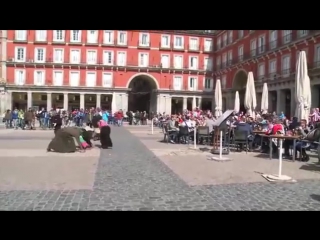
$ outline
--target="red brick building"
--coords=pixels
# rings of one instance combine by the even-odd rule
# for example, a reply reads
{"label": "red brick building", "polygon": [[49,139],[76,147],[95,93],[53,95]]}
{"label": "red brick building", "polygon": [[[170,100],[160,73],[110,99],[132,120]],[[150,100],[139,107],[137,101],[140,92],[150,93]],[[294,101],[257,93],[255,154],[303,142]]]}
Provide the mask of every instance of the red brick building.
{"label": "red brick building", "polygon": [[120,30],[1,30],[2,61],[2,77],[6,80],[7,99],[5,108],[11,108],[15,106],[22,108],[31,107],[57,107],[66,109],[75,108],[102,107],[110,109],[113,100],[118,109],[131,110],[144,110],[158,112],[176,112],[188,107],[189,109],[198,105],[207,108],[212,108],[213,82],[213,65],[212,56],[213,36],[214,32],[210,30],[171,31],[167,30],[160,31]]}
{"label": "red brick building", "polygon": [[239,91],[243,104],[244,90],[246,84],[248,71],[252,71],[254,75],[257,94],[258,106],[260,110],[260,105],[263,83],[267,81],[269,92],[269,110],[278,112],[283,111],[288,115],[292,115],[295,109],[294,88],[296,62],[299,51],[302,50],[306,51],[312,88],[312,101],[313,107],[319,107],[320,103],[319,97],[320,73],[320,30],[221,30],[216,32],[214,39],[214,72],[215,78],[220,78],[224,89],[224,107],[232,109],[234,104],[235,91]]}

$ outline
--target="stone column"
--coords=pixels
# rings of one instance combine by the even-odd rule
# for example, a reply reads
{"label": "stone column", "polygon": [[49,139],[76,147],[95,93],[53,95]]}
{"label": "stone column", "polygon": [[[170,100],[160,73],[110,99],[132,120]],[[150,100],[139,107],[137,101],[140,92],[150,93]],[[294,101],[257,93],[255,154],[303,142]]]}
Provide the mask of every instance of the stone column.
{"label": "stone column", "polygon": [[201,110],[202,106],[202,97],[200,97],[199,96],[198,101],[197,108],[198,106]]}
{"label": "stone column", "polygon": [[194,110],[197,106],[196,102],[196,98],[197,97],[193,96],[192,101],[192,110]]}
{"label": "stone column", "polygon": [[187,100],[188,98],[187,97],[183,97],[183,110],[187,109]]}
{"label": "stone column", "polygon": [[101,94],[96,94],[96,108],[101,108]]}
{"label": "stone column", "polygon": [[81,93],[80,96],[80,109],[84,109],[85,107],[85,94]]}
{"label": "stone column", "polygon": [[166,96],[166,114],[167,114],[171,115],[172,105],[172,100],[171,96]]}
{"label": "stone column", "polygon": [[6,105],[6,109],[4,110],[10,109],[11,111],[13,107],[12,104],[13,104],[12,97],[12,92],[7,92],[7,97],[6,102],[7,100]]}
{"label": "stone column", "polygon": [[277,93],[277,104],[276,113],[278,114],[282,111],[284,111],[286,97],[282,90],[278,90],[276,91]]}
{"label": "stone column", "polygon": [[63,97],[64,100],[63,109],[67,111],[68,109],[68,104],[69,100],[68,97],[68,93],[64,93],[64,99]]}
{"label": "stone column", "polygon": [[47,110],[51,110],[52,108],[52,93],[47,93]]}
{"label": "stone column", "polygon": [[31,108],[32,106],[33,101],[32,98],[32,93],[33,92],[29,91],[27,93],[27,109]]}

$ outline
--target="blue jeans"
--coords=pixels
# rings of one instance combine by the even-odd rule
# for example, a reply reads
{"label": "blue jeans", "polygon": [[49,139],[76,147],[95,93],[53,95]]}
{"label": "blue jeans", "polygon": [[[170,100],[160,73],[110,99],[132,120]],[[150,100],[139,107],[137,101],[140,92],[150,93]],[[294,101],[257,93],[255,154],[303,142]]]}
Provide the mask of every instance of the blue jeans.
{"label": "blue jeans", "polygon": [[123,119],[118,119],[117,121],[117,125],[120,126],[122,126]]}
{"label": "blue jeans", "polygon": [[12,119],[12,124],[13,128],[18,129],[19,125],[19,119]]}

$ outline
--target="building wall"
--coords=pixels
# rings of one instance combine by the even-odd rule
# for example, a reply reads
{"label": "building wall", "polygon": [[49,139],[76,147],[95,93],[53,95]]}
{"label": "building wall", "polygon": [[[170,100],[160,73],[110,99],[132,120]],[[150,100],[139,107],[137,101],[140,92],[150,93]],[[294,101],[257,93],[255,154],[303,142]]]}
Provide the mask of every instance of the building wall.
{"label": "building wall", "polygon": [[[184,49],[177,51],[172,49],[173,40],[176,35],[169,33],[149,33],[150,39],[150,47],[143,48],[139,47],[140,36],[141,32],[137,31],[127,31],[127,46],[108,45],[104,44],[103,33],[104,30],[98,30],[98,39],[97,44],[87,44],[87,31],[82,29],[81,36],[81,44],[75,44],[70,42],[70,30],[65,30],[65,43],[56,44],[53,40],[53,31],[47,29],[46,42],[36,42],[36,30],[27,30],[27,41],[15,41],[15,30],[8,31],[7,56],[7,62],[16,58],[16,47],[24,47],[26,50],[26,61],[30,62],[26,64],[21,63],[17,64],[7,64],[7,83],[15,85],[15,70],[22,69],[26,72],[26,85],[30,85],[34,84],[34,71],[40,69],[45,71],[45,81],[44,86],[53,85],[53,71],[59,70],[63,71],[64,78],[63,85],[69,86],[69,71],[76,71],[75,68],[59,64],[59,66],[53,63],[55,49],[63,49],[65,63],[69,63],[70,59],[70,51],[74,49],[81,51],[81,58],[80,62],[83,67],[79,67],[80,75],[80,86],[86,86],[86,71],[95,72],[97,77],[96,82],[97,86],[101,86],[103,72],[111,72],[113,76],[113,87],[118,88],[124,88],[128,87],[128,82],[130,78],[141,71],[144,71],[153,76],[158,82],[160,89],[168,89],[172,88],[172,80],[174,75],[183,76],[184,85],[187,85],[188,76],[198,76],[198,90],[203,90],[203,80],[205,75],[212,74],[204,68],[204,59],[209,57],[209,52],[203,53],[204,41],[208,38],[198,36],[199,42],[199,51],[189,51],[189,38],[193,36],[182,36],[184,39]],[[148,66],[161,66],[161,55],[168,55],[170,59],[170,70],[149,72],[146,68],[139,68],[139,59],[138,57],[140,53],[147,53],[149,56],[149,62]],[[87,57],[87,51],[93,50],[97,52],[97,61],[96,68],[90,67],[86,69]],[[103,51],[112,51],[114,54],[113,63],[114,67],[103,67]],[[37,48],[45,48],[45,64],[32,63],[35,59],[35,52]],[[117,52],[126,52],[127,60],[125,64],[131,68],[117,68]],[[183,65],[184,71],[179,70],[174,71],[173,63],[175,54],[183,56],[184,61]],[[199,70],[188,71],[189,57],[194,56],[198,57],[198,66]],[[161,35],[170,35],[170,49],[164,50],[161,46]],[[118,31],[114,31],[114,40],[117,41]],[[184,86],[181,90],[185,90]]]}

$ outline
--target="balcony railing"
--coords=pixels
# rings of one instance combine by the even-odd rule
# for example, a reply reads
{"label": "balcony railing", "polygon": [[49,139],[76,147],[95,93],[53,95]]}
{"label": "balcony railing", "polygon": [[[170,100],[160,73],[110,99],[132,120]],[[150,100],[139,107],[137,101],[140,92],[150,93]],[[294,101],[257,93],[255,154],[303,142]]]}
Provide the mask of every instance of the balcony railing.
{"label": "balcony railing", "polygon": [[199,52],[200,50],[200,44],[188,44],[188,51],[195,52]]}
{"label": "balcony railing", "polygon": [[139,49],[140,48],[150,48],[150,45],[151,47],[149,40],[148,42],[138,41],[137,45]]}

